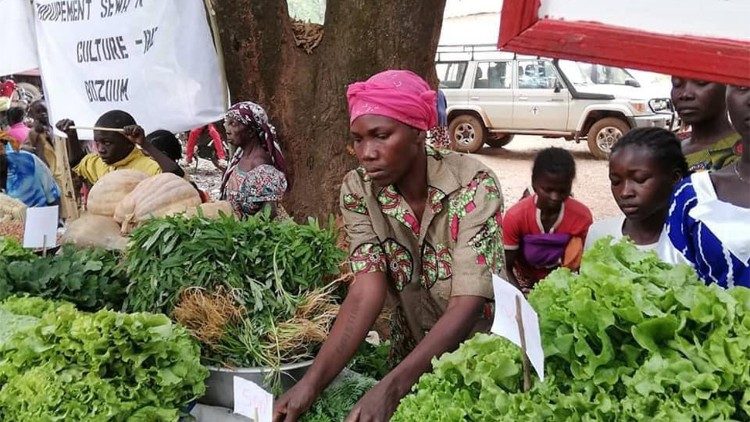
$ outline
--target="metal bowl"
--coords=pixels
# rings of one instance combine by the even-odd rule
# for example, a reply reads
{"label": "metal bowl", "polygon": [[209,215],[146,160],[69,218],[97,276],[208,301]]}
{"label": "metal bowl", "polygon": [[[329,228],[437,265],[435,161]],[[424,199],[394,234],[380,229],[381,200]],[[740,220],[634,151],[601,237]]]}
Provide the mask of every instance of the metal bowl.
{"label": "metal bowl", "polygon": [[[219,406],[232,409],[234,408],[234,394],[233,389],[234,381],[234,377],[237,376],[255,383],[270,392],[272,387],[265,382],[265,376],[274,371],[270,368],[263,367],[249,368],[233,368],[235,369],[212,367],[209,366],[209,376],[206,382],[206,393],[202,398],[198,399],[198,403],[214,406]],[[288,390],[302,378],[312,364],[312,360],[294,364],[284,365],[280,366],[280,374],[282,391]]]}

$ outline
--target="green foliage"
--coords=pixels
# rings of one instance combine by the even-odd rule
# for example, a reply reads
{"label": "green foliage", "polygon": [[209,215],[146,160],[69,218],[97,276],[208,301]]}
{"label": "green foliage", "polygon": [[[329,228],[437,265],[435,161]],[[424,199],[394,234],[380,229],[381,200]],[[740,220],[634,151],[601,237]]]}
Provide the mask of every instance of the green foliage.
{"label": "green foliage", "polygon": [[434,372],[422,377],[412,394],[403,400],[393,420],[477,421],[492,420],[625,420],[750,420],[750,290],[740,287],[728,290],[702,284],[689,267],[674,267],[660,262],[654,254],[639,251],[631,244],[624,242],[612,246],[607,238],[599,242],[585,255],[579,276],[565,270],[555,271],[532,291],[528,299],[538,312],[545,356],[545,382],[537,380],[529,393],[520,392],[520,353],[514,345],[499,337],[481,334],[466,342],[455,352],[445,355],[434,362]]}
{"label": "green foliage", "polygon": [[358,348],[354,356],[347,367],[355,372],[372,378],[378,380],[382,379],[392,369],[388,363],[388,359],[392,344],[388,341],[383,341],[376,345],[364,341]]}
{"label": "green foliage", "polygon": [[41,318],[28,316],[24,326],[7,335],[0,345],[0,420],[27,421],[50,421],[75,420],[100,421],[175,421],[182,407],[206,391],[203,382],[209,372],[199,363],[199,349],[184,329],[172,323],[166,316],[146,313],[124,314],[104,310],[91,314],[78,311],[70,304],[42,304],[38,298],[14,298],[0,303],[0,325],[19,320],[14,310],[36,314]]}
{"label": "green foliage", "polygon": [[333,384],[325,390],[312,406],[311,409],[302,416],[301,422],[322,422],[343,421],[360,398],[378,382],[374,379],[354,372],[346,371],[342,375],[340,379],[335,380]]}
{"label": "green foliage", "polygon": [[131,281],[126,308],[133,311],[149,311],[171,313],[183,288],[196,286],[211,290],[218,287],[227,288],[246,310],[245,319],[230,323],[218,345],[204,349],[204,358],[211,364],[245,367],[264,366],[275,367],[282,363],[293,363],[315,352],[310,347],[288,359],[281,357],[276,344],[269,344],[267,338],[275,334],[278,324],[292,318],[308,292],[324,287],[339,270],[339,265],[346,256],[336,245],[337,233],[331,220],[328,228],[321,228],[314,219],[305,224],[298,224],[292,221],[274,221],[264,214],[239,221],[229,216],[217,219],[189,218],[178,216],[150,220],[133,232],[128,251],[128,271]]}
{"label": "green foliage", "polygon": [[79,249],[66,244],[58,254],[45,257],[13,254],[4,255],[0,245],[0,260],[7,259],[5,269],[0,275],[0,286],[5,286],[5,289],[0,289],[0,299],[13,294],[24,293],[55,300],[69,301],[82,310],[95,311],[104,308],[120,309],[125,298],[127,279],[121,253],[100,248],[85,248]]}
{"label": "green foliage", "polygon": [[211,287],[222,285],[231,289],[239,289],[249,309],[259,312],[265,308],[282,311],[292,311],[300,294],[325,284],[325,277],[336,274],[345,254],[335,246],[337,233],[333,228],[323,229],[313,220],[304,225],[288,221],[279,222],[269,220],[267,216],[256,216],[241,221],[230,217],[211,219],[172,216],[147,222],[133,232],[128,251],[128,272],[131,282],[127,308],[134,311],[170,312],[180,291],[187,286]]}

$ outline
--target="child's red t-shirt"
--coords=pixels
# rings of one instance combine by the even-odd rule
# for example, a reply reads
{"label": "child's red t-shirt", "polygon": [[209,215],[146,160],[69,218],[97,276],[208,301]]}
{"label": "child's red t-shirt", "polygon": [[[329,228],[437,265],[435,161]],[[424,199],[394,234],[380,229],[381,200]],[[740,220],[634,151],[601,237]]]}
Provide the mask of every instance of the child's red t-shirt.
{"label": "child's red t-shirt", "polygon": [[[591,212],[584,204],[570,197],[564,201],[557,220],[549,232],[545,232],[541,222],[540,211],[536,206],[536,194],[523,199],[508,210],[503,219],[503,236],[505,249],[522,251],[523,245],[523,236],[531,234],[556,233],[571,234],[571,243],[580,241],[581,249],[589,228],[593,221]],[[518,253],[515,263],[516,273],[529,282],[535,282],[547,276],[555,268],[537,268],[530,265],[523,259],[523,253]]]}

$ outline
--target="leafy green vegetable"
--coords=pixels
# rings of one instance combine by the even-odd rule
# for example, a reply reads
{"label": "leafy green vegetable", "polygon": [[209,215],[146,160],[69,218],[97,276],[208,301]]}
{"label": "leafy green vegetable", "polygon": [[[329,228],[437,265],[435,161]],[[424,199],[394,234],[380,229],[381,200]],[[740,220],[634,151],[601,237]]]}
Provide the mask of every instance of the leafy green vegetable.
{"label": "leafy green vegetable", "polygon": [[383,378],[392,369],[388,362],[388,358],[391,350],[391,343],[388,341],[380,341],[377,345],[364,341],[358,348],[356,353],[349,363],[348,368],[357,373],[379,380]]}
{"label": "leafy green vegetable", "polygon": [[[144,420],[155,421],[176,419],[181,408],[205,392],[204,380],[208,371],[200,365],[198,347],[183,328],[173,324],[166,316],[146,313],[124,314],[104,310],[91,314],[78,311],[69,303],[46,310],[31,328],[16,330],[0,346],[0,420],[27,421],[50,420],[83,420],[106,421]],[[38,311],[41,307],[38,298],[15,298],[0,304],[0,318],[6,318],[11,309]]]}
{"label": "leafy green vegetable", "polygon": [[323,230],[314,219],[307,224],[298,224],[291,221],[273,221],[265,214],[241,220],[230,217],[208,219],[197,217],[189,218],[179,215],[149,221],[133,232],[128,250],[128,273],[131,283],[127,306],[129,310],[171,312],[180,291],[188,286],[211,287],[219,285],[238,290],[244,295],[245,307],[256,312],[268,308],[289,313],[293,311],[301,293],[327,284],[325,278],[336,274],[345,254],[336,247],[337,232],[332,226]]}
{"label": "leafy green vegetable", "polygon": [[22,258],[12,255],[3,255],[8,261],[4,273],[0,273],[0,286],[5,285],[4,295],[0,290],[0,299],[12,294],[25,293],[56,300],[64,300],[73,303],[82,310],[93,311],[105,308],[120,309],[125,299],[127,282],[125,269],[120,253],[99,248],[88,248],[78,249],[70,245],[65,245],[58,254],[45,257],[27,256]]}
{"label": "leafy green vegetable", "polygon": [[361,397],[377,383],[375,379],[350,371],[345,371],[342,375],[340,379],[335,380],[321,395],[316,401],[308,412],[303,415],[300,422],[324,422],[343,421],[351,410]]}
{"label": "leafy green vegetable", "polygon": [[424,375],[411,395],[403,399],[392,421],[434,420],[449,421],[472,420],[687,420],[750,420],[750,290],[740,287],[727,290],[701,284],[690,267],[673,267],[659,261],[654,253],[639,251],[626,241],[611,246],[610,239],[604,239],[585,255],[579,276],[565,270],[555,271],[532,291],[528,299],[539,313],[543,347],[546,355],[544,383],[537,381],[528,393],[521,392],[519,349],[502,338],[481,334],[464,343],[458,350],[435,360],[433,373]]}
{"label": "leafy green vegetable", "polygon": [[133,311],[151,311],[172,314],[183,290],[189,287],[200,287],[210,291],[228,291],[244,311],[243,317],[230,320],[219,343],[204,347],[205,362],[234,367],[277,366],[282,363],[294,363],[314,352],[315,341],[299,353],[292,353],[269,342],[269,337],[275,337],[279,324],[294,318],[299,307],[305,305],[306,295],[325,286],[338,271],[345,254],[336,246],[337,234],[331,221],[328,228],[321,228],[314,219],[302,225],[289,221],[273,221],[265,214],[243,220],[227,217],[212,219],[178,216],[150,220],[133,232],[127,253],[130,284],[126,308]]}

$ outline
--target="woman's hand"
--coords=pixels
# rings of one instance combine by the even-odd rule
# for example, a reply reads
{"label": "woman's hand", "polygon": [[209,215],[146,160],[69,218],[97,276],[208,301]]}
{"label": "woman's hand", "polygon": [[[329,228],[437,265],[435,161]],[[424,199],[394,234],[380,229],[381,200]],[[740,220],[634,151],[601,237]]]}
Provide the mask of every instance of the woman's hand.
{"label": "woman's hand", "polygon": [[387,422],[395,411],[403,395],[394,383],[387,376],[377,384],[360,399],[352,409],[345,422]]}
{"label": "woman's hand", "polygon": [[130,125],[123,128],[123,135],[131,142],[141,147],[143,147],[146,142],[144,129],[138,125]]}
{"label": "woman's hand", "polygon": [[298,420],[300,416],[306,412],[311,406],[320,393],[312,384],[303,378],[301,381],[296,384],[281,397],[276,402],[274,407],[273,422],[293,422]]}

